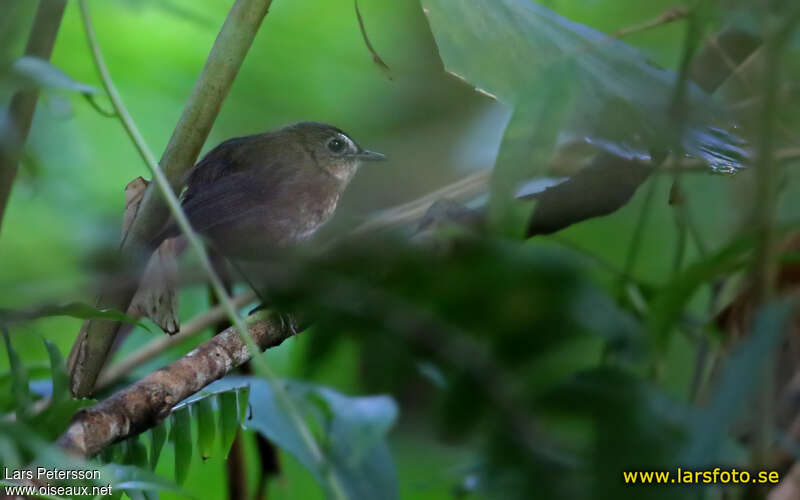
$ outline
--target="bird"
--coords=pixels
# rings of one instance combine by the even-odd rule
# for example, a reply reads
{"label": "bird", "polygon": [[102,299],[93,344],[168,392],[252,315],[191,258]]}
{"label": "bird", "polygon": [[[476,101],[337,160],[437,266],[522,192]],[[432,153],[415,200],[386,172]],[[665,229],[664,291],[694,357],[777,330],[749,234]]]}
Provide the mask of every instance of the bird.
{"label": "bird", "polygon": [[[181,200],[181,206],[193,230],[201,236],[212,251],[232,263],[263,301],[263,286],[257,282],[274,269],[280,252],[309,239],[331,218],[342,195],[362,163],[386,159],[383,154],[364,149],[346,133],[332,125],[316,122],[300,122],[278,130],[226,140],[207,153],[187,174]],[[183,232],[171,219],[150,242],[152,276],[145,270],[146,285],[140,287],[134,300],[134,309],[147,316],[170,335],[179,330],[175,278],[168,272],[181,245],[163,245],[168,241],[177,241]]]}
{"label": "bird", "polygon": [[[270,252],[307,240],[331,218],[343,193],[363,162],[384,160],[386,155],[364,149],[346,133],[332,125],[316,122],[300,122],[274,131],[226,140],[207,153],[188,173],[181,205],[193,229],[225,257],[243,260],[258,260],[269,256]],[[154,240],[154,247],[166,239],[181,234],[176,224],[172,223]]]}

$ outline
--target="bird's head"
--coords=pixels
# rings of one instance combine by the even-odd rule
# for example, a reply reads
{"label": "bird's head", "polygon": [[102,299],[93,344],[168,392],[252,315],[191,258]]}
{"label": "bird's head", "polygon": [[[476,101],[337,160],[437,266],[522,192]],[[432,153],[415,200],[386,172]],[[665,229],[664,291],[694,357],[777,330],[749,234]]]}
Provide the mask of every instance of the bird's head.
{"label": "bird's head", "polygon": [[330,125],[314,122],[302,122],[286,127],[282,132],[292,135],[302,146],[305,151],[314,161],[315,166],[322,169],[344,184],[349,183],[362,161],[376,161],[385,159],[384,154],[366,150],[360,146],[342,130]]}

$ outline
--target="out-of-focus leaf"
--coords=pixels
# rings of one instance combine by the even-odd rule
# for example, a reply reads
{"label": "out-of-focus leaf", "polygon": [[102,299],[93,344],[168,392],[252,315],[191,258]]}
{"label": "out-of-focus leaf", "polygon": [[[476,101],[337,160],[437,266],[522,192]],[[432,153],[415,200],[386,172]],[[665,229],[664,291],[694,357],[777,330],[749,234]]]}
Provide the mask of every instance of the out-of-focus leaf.
{"label": "out-of-focus leaf", "polygon": [[12,440],[1,435],[0,436],[0,463],[11,469],[18,468],[24,465],[18,448]]}
{"label": "out-of-focus leaf", "polygon": [[761,309],[754,319],[752,333],[734,352],[727,362],[713,394],[711,402],[700,418],[694,420],[692,439],[686,449],[683,462],[688,467],[700,467],[719,463],[727,458],[721,453],[727,440],[728,430],[740,415],[745,403],[758,387],[763,377],[764,369],[783,338],[789,323],[796,312],[798,301],[794,299],[784,299],[777,302],[768,304]]}
{"label": "out-of-focus leaf", "polygon": [[[670,109],[676,77],[672,72],[656,68],[637,50],[588,27],[568,20],[530,0],[479,0],[467,3],[456,0],[422,0],[442,58],[447,69],[478,88],[488,92],[516,110],[538,96],[542,83],[571,86],[575,101],[565,134],[591,142],[613,154],[621,150],[634,151],[645,158],[651,151],[669,151],[674,144],[681,144],[685,152],[705,161],[714,169],[728,171],[738,169],[747,154],[736,137],[720,128],[712,132],[707,126],[722,113],[706,93],[692,83],[687,91],[688,114],[682,137],[674,137],[674,124]],[[570,80],[554,82],[546,76],[568,61],[573,69]],[[550,123],[530,122],[527,130],[514,133],[534,139],[541,127],[552,127]]]}
{"label": "out-of-focus leaf", "polygon": [[594,217],[602,216],[612,213],[629,201],[642,183],[648,178],[652,171],[652,167],[636,160],[629,160],[603,152],[588,166],[562,183],[556,185],[530,196],[538,202],[528,225],[526,236],[530,237],[540,234],[549,234],[565,228],[574,223]]}
{"label": "out-of-focus leaf", "polygon": [[670,333],[685,307],[701,285],[721,275],[735,271],[743,267],[748,263],[750,258],[747,252],[753,248],[753,241],[747,237],[735,241],[731,244],[714,254],[691,265],[676,277],[666,286],[662,288],[651,304],[648,320],[650,330],[655,341],[662,347],[666,344]]}
{"label": "out-of-focus leaf", "polygon": [[73,415],[81,409],[90,406],[96,402],[95,400],[86,398],[82,399],[74,399],[70,395],[61,399],[52,400],[41,412],[30,418],[30,425],[44,436],[50,439],[55,439],[66,429],[70,422]]}
{"label": "out-of-focus leaf", "polygon": [[121,443],[117,443],[105,447],[98,456],[100,462],[106,464],[110,463],[115,462],[116,454],[118,448]]}
{"label": "out-of-focus leaf", "polygon": [[[573,70],[570,66],[559,64],[551,72],[532,83],[529,99],[517,102],[511,120],[506,128],[493,173],[489,205],[489,223],[503,234],[522,234],[524,222],[527,218],[528,207],[515,200],[515,193],[518,187],[523,181],[543,175],[550,156],[555,146],[561,129],[571,109],[572,99],[571,86]],[[515,210],[515,206],[521,207],[519,211]],[[517,217],[517,212],[525,215]]]}
{"label": "out-of-focus leaf", "polygon": [[212,403],[210,398],[203,398],[194,405],[196,412],[198,424],[198,448],[203,461],[213,455],[213,447],[216,433]]}
{"label": "out-of-focus leaf", "polygon": [[170,439],[174,444],[175,448],[175,460],[174,464],[175,472],[175,479],[178,484],[182,484],[185,482],[191,462],[192,454],[192,444],[191,421],[189,407],[185,406],[173,412],[171,420]]}
{"label": "out-of-focus leaf", "polygon": [[125,490],[125,494],[130,497],[131,500],[148,500],[148,499],[144,492],[139,490]]}
{"label": "out-of-focus leaf", "polygon": [[[617,148],[611,143],[598,144],[609,152],[600,154],[587,166],[564,182],[527,197],[538,200],[526,235],[548,234],[593,217],[603,216],[612,213],[629,202],[637,188],[652,174],[652,166],[647,157]],[[692,62],[689,74],[690,79],[707,92],[714,92],[761,43],[758,38],[735,29],[724,29],[717,36],[710,38]],[[702,135],[711,145],[720,141],[714,134],[714,128],[710,128]],[[615,110],[607,109],[603,114],[612,115]]]}
{"label": "out-of-focus leaf", "polygon": [[146,467],[148,463],[147,456],[147,451],[145,445],[140,440],[139,435],[135,435],[125,440],[125,455],[124,460],[126,464],[141,467]]}
{"label": "out-of-focus leaf", "polygon": [[133,456],[133,465],[144,468],[148,467],[148,458],[147,449],[144,443],[140,439],[136,439],[133,443],[132,458]]}
{"label": "out-of-focus leaf", "polygon": [[389,396],[380,396],[351,398],[324,387],[320,387],[308,392],[316,394],[328,404],[331,419],[329,433],[334,450],[342,450],[351,463],[352,468],[358,466],[369,452],[382,441],[396,422],[398,410],[394,401]]}
{"label": "out-of-focus leaf", "polygon": [[747,59],[760,45],[762,41],[758,36],[733,27],[727,27],[709,40],[694,58],[691,65],[690,78],[702,88],[708,92],[712,92],[721,86],[724,81],[735,71],[737,66]]}
{"label": "out-of-focus leaf", "polygon": [[52,387],[51,402],[55,402],[72,397],[69,390],[69,378],[64,360],[57,346],[45,338],[44,342],[47,349],[50,361],[52,382]]}
{"label": "out-of-focus leaf", "polygon": [[[380,498],[390,500],[397,497],[397,484],[390,453],[384,440],[386,433],[394,422],[397,412],[394,401],[387,396],[365,397],[348,397],[326,388],[290,381],[280,381],[282,385],[304,415],[308,415],[317,422],[316,426],[324,431],[327,444],[325,451],[331,467],[351,500]],[[228,386],[246,383],[250,388],[252,417],[243,421],[247,428],[258,431],[283,450],[291,454],[322,483],[323,471],[319,470],[318,462],[312,457],[297,430],[281,405],[276,402],[272,389],[266,380],[253,377],[228,377],[218,382]],[[329,411],[322,410],[314,398],[322,400]],[[213,391],[215,383],[208,388]]]}
{"label": "out-of-focus leaf", "polygon": [[159,476],[144,468],[130,465],[109,464],[104,466],[101,471],[103,474],[113,478],[112,485],[114,490],[134,490],[154,492],[163,491],[173,492],[188,498],[193,498],[177,484]]}
{"label": "out-of-focus leaf", "polygon": [[235,392],[227,391],[218,395],[217,398],[219,405],[219,418],[220,440],[222,455],[226,458],[234,441],[240,424],[237,415],[237,405]]}
{"label": "out-of-focus leaf", "polygon": [[17,419],[21,420],[26,416],[30,408],[31,400],[28,375],[24,365],[16,351],[12,347],[8,330],[0,327],[5,344],[12,376],[12,393],[16,410]]}
{"label": "out-of-focus leaf", "polygon": [[167,436],[166,422],[163,422],[150,429],[150,438],[151,444],[149,462],[150,467],[153,471],[156,467]]}
{"label": "out-of-focus leaf", "polygon": [[6,309],[0,309],[0,324],[32,320],[45,317],[62,316],[72,317],[78,319],[107,319],[135,325],[149,331],[151,330],[147,326],[137,319],[118,311],[107,309],[98,309],[88,304],[79,302],[73,302],[63,305],[51,305],[41,307],[27,311],[23,311]]}
{"label": "out-of-focus leaf", "polygon": [[28,56],[23,56],[15,61],[12,66],[12,74],[25,86],[34,86],[39,88],[56,89],[64,90],[86,94],[94,94],[100,92],[95,87],[75,81],[58,68],[49,62],[39,58]]}
{"label": "out-of-focus leaf", "polygon": [[[622,471],[628,470],[634,464],[650,467],[654,470],[669,470],[681,465],[678,455],[688,437],[687,422],[691,420],[693,413],[692,409],[664,394],[661,390],[622,370],[610,367],[602,367],[584,371],[556,386],[538,401],[537,406],[552,419],[585,424],[591,436],[591,445],[578,469],[588,474],[576,473],[575,468],[557,469],[538,469],[539,475],[519,479],[525,481],[522,491],[528,491],[539,481],[543,481],[543,498],[558,498],[567,493],[570,498],[661,499],[692,498],[687,491],[679,491],[675,488],[651,488],[645,495],[642,488],[631,487],[622,480]],[[492,448],[494,459],[512,469],[519,466],[513,462],[521,459],[514,446],[510,446],[507,452],[495,444]],[[513,492],[512,498],[521,497]]]}

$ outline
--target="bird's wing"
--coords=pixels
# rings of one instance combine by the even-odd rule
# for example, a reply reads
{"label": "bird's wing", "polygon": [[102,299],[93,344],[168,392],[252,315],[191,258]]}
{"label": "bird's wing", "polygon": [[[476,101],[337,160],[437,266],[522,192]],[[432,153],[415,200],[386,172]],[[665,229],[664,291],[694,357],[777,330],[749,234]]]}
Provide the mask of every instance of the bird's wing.
{"label": "bird's wing", "polygon": [[[246,170],[250,167],[259,165],[249,165],[250,161],[243,162],[241,158],[237,158],[233,152],[257,141],[258,136],[248,136],[226,140],[206,154],[188,173],[184,183],[188,187],[183,196],[185,202],[221,178],[238,171]],[[270,163],[268,158],[265,163]]]}
{"label": "bird's wing", "polygon": [[182,206],[194,229],[202,233],[216,226],[245,221],[249,218],[263,216],[272,199],[277,195],[281,187],[280,169],[270,168],[260,168],[239,172],[229,173],[204,186],[201,190],[196,190],[192,196],[185,199]]}

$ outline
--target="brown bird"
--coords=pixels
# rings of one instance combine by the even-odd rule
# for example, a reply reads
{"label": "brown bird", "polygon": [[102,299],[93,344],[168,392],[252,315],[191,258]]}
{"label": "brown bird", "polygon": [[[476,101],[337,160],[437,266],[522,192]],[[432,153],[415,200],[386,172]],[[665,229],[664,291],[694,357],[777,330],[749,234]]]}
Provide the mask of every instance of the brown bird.
{"label": "brown bird", "polygon": [[[276,266],[273,257],[276,252],[308,239],[332,216],[340,198],[362,161],[384,160],[384,155],[363,149],[343,131],[330,125],[312,122],[301,122],[272,132],[230,139],[211,150],[188,174],[181,204],[194,230],[204,237],[214,251],[228,258],[254,288]],[[149,317],[165,331],[171,334],[179,330],[173,261],[178,245],[163,245],[152,257],[141,286],[134,300],[133,310]],[[166,240],[181,235],[180,230],[173,221],[151,241],[150,251],[155,250]]]}
{"label": "brown bird", "polygon": [[[208,240],[214,248],[229,258],[252,260],[262,259],[272,251],[308,239],[331,217],[342,194],[363,161],[384,160],[384,155],[363,149],[343,131],[331,125],[312,122],[302,122],[271,132],[226,140],[209,152],[188,174],[182,206],[194,229]],[[154,244],[180,234],[174,223],[158,236]]]}

